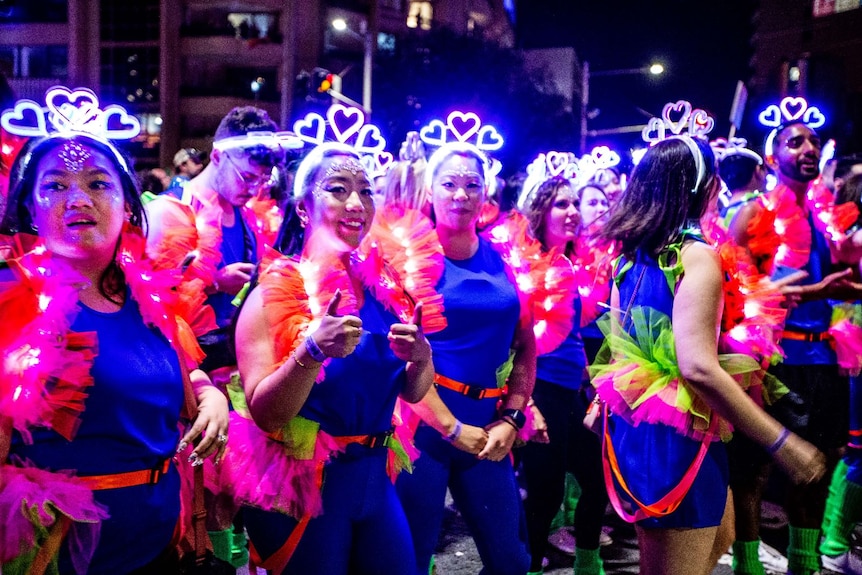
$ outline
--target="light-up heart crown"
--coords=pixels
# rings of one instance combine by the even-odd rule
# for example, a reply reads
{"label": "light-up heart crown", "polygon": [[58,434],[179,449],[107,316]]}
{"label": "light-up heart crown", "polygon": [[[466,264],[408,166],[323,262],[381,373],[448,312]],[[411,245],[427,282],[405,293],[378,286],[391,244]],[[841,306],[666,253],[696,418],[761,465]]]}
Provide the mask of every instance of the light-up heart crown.
{"label": "light-up heart crown", "polygon": [[577,180],[579,185],[582,186],[592,181],[598,172],[616,167],[620,162],[620,155],[606,146],[598,146],[593,148],[591,152],[582,156],[578,159],[579,171]]}
{"label": "light-up heart crown", "polygon": [[743,138],[733,137],[729,139],[720,138],[710,141],[710,146],[716,158],[716,160],[720,162],[726,158],[735,155],[747,157],[755,161],[760,165],[763,161],[760,155],[747,147],[747,140]]}
{"label": "light-up heart crown", "polygon": [[315,146],[334,141],[352,147],[359,155],[371,154],[384,151],[386,142],[377,126],[366,123],[365,113],[360,108],[350,107],[339,104],[334,104],[326,111],[326,118],[315,112],[309,113],[302,119],[295,121],[293,131],[300,140]]}
{"label": "light-up heart crown", "polygon": [[574,153],[551,151],[546,153],[540,153],[526,169],[527,174],[517,201],[517,205],[520,210],[528,209],[533,197],[541,184],[550,178],[561,177],[572,180],[572,187],[579,176],[579,163]]}
{"label": "light-up heart crown", "polygon": [[642,137],[644,141],[652,144],[670,137],[686,135],[692,137],[705,136],[714,128],[714,119],[704,110],[697,108],[693,108],[690,102],[684,100],[680,100],[674,103],[665,104],[660,118],[652,118],[642,132]]}
{"label": "light-up heart crown", "polygon": [[495,127],[491,125],[483,125],[481,120],[475,112],[469,112],[454,111],[448,115],[445,123],[439,119],[435,119],[421,129],[419,133],[420,137],[426,144],[437,147],[453,142],[471,144],[483,152],[488,152],[500,149],[504,145],[504,140]]}
{"label": "light-up heart crown", "polygon": [[373,153],[362,155],[360,161],[368,175],[372,180],[384,176],[394,167],[396,163],[392,154],[385,151],[378,151]]}
{"label": "light-up heart crown", "polygon": [[764,147],[765,156],[769,157],[773,155],[773,145],[779,129],[790,124],[801,123],[812,129],[816,129],[824,125],[826,121],[825,115],[815,106],[810,106],[805,98],[788,96],[782,99],[779,104],[771,104],[759,114],[758,119],[761,124],[772,129],[766,140]]}

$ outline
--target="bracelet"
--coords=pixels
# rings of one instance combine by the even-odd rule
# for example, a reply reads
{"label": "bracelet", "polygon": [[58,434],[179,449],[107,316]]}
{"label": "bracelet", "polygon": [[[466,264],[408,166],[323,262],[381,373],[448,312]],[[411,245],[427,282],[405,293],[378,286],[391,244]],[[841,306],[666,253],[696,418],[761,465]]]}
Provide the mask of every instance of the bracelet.
{"label": "bracelet", "polygon": [[770,455],[775,455],[783,446],[786,442],[791,433],[790,430],[786,428],[783,428],[778,437],[773,444],[766,449]]}
{"label": "bracelet", "polygon": [[462,422],[456,418],[453,430],[449,435],[443,437],[443,439],[449,443],[452,443],[458,439],[461,433],[462,429]]}
{"label": "bracelet", "polygon": [[319,347],[311,334],[305,337],[305,345],[306,349],[311,357],[316,361],[321,363],[327,359],[326,355]]}
{"label": "bracelet", "polygon": [[315,369],[315,366],[310,366],[301,362],[298,357],[295,349],[291,354],[291,356],[295,363],[298,365],[302,368],[307,370],[311,370]]}
{"label": "bracelet", "polygon": [[516,430],[516,432],[520,433],[521,429],[514,421],[510,416],[505,416],[500,418],[500,420],[505,422],[511,426]]}

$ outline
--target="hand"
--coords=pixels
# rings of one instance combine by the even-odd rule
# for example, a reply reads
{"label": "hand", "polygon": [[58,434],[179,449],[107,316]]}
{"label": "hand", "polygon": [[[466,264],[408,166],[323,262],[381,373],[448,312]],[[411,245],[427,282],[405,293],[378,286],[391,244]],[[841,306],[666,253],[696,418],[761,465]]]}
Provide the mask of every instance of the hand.
{"label": "hand", "polygon": [[431,347],[424,335],[421,325],[422,317],[422,302],[415,306],[413,316],[409,324],[396,323],[391,325],[388,337],[392,351],[401,361],[414,362],[428,362],[431,358]]}
{"label": "hand", "polygon": [[503,420],[498,420],[488,425],[485,429],[488,433],[488,440],[485,446],[478,455],[479,459],[489,459],[492,461],[500,461],[509,454],[517,437],[517,431],[513,425]]}
{"label": "hand", "polygon": [[182,439],[177,451],[179,453],[183,451],[203,434],[202,438],[189,457],[189,461],[195,466],[203,464],[204,459],[216,454],[215,465],[220,462],[226,447],[228,434],[229,414],[227,399],[224,394],[213,385],[204,385],[198,391],[198,414],[192,426]]}
{"label": "hand", "polygon": [[534,403],[529,405],[532,415],[532,429],[529,437],[529,441],[546,444],[550,442],[546,420],[537,406]]}
{"label": "hand", "polygon": [[774,455],[775,460],[795,484],[810,484],[818,482],[826,472],[826,458],[817,448],[794,433],[791,433],[784,444]]}
{"label": "hand", "polygon": [[254,269],[254,264],[245,262],[236,262],[227,265],[217,271],[214,280],[214,284],[216,291],[232,295],[236,295],[250,279]]}
{"label": "hand", "polygon": [[483,428],[466,424],[463,424],[461,432],[457,439],[452,442],[454,446],[461,450],[478,456],[486,445],[489,437],[487,432]]}
{"label": "hand", "polygon": [[362,321],[359,317],[351,315],[339,316],[337,311],[341,298],[341,291],[337,289],[317,329],[313,334],[313,338],[322,352],[327,356],[343,358],[351,354],[359,343],[362,333]]}
{"label": "hand", "polygon": [[791,301],[803,301],[832,298],[837,299],[857,299],[862,293],[862,284],[852,282],[849,278],[853,270],[849,268],[844,270],[832,273],[826,276],[819,282],[807,285],[785,285],[781,287],[781,291]]}

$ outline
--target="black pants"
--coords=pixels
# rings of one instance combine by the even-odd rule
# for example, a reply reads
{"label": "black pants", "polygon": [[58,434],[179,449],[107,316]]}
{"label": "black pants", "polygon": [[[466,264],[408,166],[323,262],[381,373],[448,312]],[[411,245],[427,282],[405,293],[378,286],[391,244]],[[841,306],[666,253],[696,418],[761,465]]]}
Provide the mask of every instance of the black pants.
{"label": "black pants", "polygon": [[521,449],[524,476],[527,492],[525,507],[532,562],[531,571],[539,571],[545,552],[551,523],[563,500],[566,471],[573,473],[583,491],[575,511],[575,535],[578,548],[598,549],[602,523],[608,499],[602,476],[600,444],[598,437],[584,427],[582,423],[587,403],[582,392],[566,388],[538,379],[532,397],[545,418],[550,440],[549,444],[529,443]]}

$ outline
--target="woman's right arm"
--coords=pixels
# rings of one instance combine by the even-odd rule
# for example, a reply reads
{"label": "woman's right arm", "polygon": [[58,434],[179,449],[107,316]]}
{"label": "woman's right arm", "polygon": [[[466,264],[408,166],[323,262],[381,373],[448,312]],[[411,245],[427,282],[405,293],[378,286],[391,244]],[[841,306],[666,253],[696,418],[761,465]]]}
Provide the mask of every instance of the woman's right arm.
{"label": "woman's right arm", "polygon": [[786,432],[782,425],[757,406],[730,375],[721,368],[717,355],[717,339],[722,306],[722,273],[718,257],[713,250],[702,244],[691,243],[682,250],[682,260],[685,271],[674,300],[672,325],[675,339],[678,363],[681,374],[711,408],[733,425],[736,430],[743,433],[767,450],[772,446],[779,446],[773,456],[795,482],[805,483],[817,480],[825,471],[825,458],[814,446],[792,433],[782,445],[779,440]]}
{"label": "woman's right arm", "polygon": [[[427,424],[439,432],[443,438],[451,437],[455,432],[459,422],[439,396],[433,384],[422,400],[409,407]],[[462,423],[460,431],[451,442],[457,448],[472,454],[478,454],[484,447],[488,438],[488,434],[483,428]]]}
{"label": "woman's right arm", "polygon": [[280,359],[276,357],[275,347],[263,306],[262,289],[256,288],[251,291],[241,310],[237,321],[235,341],[238,366],[250,412],[256,424],[265,431],[275,431],[284,425],[297,414],[307,399],[322,365],[313,359],[303,343],[299,345],[295,352],[277,368],[273,369]]}

